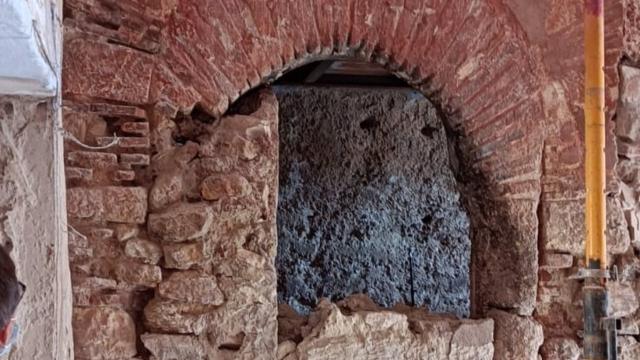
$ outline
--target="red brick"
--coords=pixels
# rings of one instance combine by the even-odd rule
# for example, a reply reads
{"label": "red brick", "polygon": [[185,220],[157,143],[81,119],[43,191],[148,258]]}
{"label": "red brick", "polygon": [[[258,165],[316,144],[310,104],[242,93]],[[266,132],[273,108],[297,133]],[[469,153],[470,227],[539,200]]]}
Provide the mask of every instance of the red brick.
{"label": "red brick", "polygon": [[[117,147],[125,149],[146,149],[150,147],[150,141],[148,137],[126,137],[119,136],[117,139]],[[115,137],[98,137],[96,140],[99,146],[106,146],[114,143]]]}
{"label": "red brick", "polygon": [[114,176],[114,180],[117,181],[131,181],[135,180],[135,175],[136,177],[135,171],[129,170],[119,170],[115,172]]}
{"label": "red brick", "polygon": [[[290,2],[291,12],[290,22],[300,28],[299,32],[302,36],[302,43],[300,44],[296,43],[298,54],[316,53],[320,50],[320,39],[315,19],[313,12],[308,10],[313,8],[313,4],[311,0],[298,0],[300,1]],[[282,2],[286,0],[278,0]]]}
{"label": "red brick", "polygon": [[69,165],[87,168],[102,169],[106,169],[111,168],[117,165],[117,156],[111,153],[107,153],[90,151],[76,151],[67,154],[66,158]]}
{"label": "red brick", "polygon": [[149,166],[150,162],[150,156],[146,154],[120,154],[120,163],[126,165],[145,166]]}
{"label": "red brick", "polygon": [[93,173],[93,169],[88,168],[70,167],[66,167],[65,170],[65,174],[67,179],[70,180],[76,180],[89,181],[92,179]]}
{"label": "red brick", "polygon": [[136,134],[144,136],[148,136],[149,134],[149,123],[145,122],[126,122],[121,125],[120,128],[121,131],[132,134]]}
{"label": "red brick", "polygon": [[132,106],[118,105],[103,103],[94,103],[89,105],[89,111],[102,115],[113,116],[121,116],[132,117],[142,119],[146,119],[146,114],[143,108],[136,107]]}
{"label": "red brick", "polygon": [[64,86],[63,91],[65,96],[91,97],[140,104],[147,103],[150,82],[154,59],[145,53],[121,46],[81,39],[70,39],[65,42],[64,50],[65,54],[63,65],[63,80]]}

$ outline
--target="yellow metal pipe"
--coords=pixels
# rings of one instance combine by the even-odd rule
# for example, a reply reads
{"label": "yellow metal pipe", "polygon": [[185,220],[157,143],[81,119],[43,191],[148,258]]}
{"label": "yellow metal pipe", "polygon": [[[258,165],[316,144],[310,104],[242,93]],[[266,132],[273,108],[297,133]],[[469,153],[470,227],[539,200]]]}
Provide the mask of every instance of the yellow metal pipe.
{"label": "yellow metal pipe", "polygon": [[606,180],[605,167],[605,117],[604,108],[605,104],[604,51],[604,0],[584,0],[585,7],[584,32],[585,84],[584,114],[585,118],[585,172],[586,202],[585,215],[586,237],[585,253],[587,273],[583,287],[584,323],[583,356],[585,360],[616,360],[616,339],[615,319],[609,318],[607,313],[608,295],[606,287],[606,277],[607,257],[605,232],[606,220],[605,185]]}
{"label": "yellow metal pipe", "polygon": [[585,169],[586,203],[585,221],[586,225],[586,244],[585,249],[586,267],[605,269],[607,265],[607,257],[605,231],[606,219],[605,184],[606,179],[605,170],[605,115],[604,111],[605,101],[604,93],[605,89],[604,66],[604,0],[585,0],[584,39],[585,71],[585,96],[584,100],[585,132]]}

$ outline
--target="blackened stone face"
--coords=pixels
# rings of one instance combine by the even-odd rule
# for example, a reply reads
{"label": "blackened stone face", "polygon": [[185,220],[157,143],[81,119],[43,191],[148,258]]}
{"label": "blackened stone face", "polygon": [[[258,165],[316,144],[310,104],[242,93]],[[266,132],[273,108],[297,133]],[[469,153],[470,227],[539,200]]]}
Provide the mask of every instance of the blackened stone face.
{"label": "blackened stone face", "polygon": [[380,305],[390,307],[397,303],[427,307],[432,311],[469,316],[469,267],[471,252],[468,216],[462,205],[456,182],[451,171],[444,128],[432,104],[419,93],[408,88],[275,86],[280,108],[280,136],[278,222],[278,299],[304,314],[315,306],[321,297],[339,300],[350,294],[365,293]]}

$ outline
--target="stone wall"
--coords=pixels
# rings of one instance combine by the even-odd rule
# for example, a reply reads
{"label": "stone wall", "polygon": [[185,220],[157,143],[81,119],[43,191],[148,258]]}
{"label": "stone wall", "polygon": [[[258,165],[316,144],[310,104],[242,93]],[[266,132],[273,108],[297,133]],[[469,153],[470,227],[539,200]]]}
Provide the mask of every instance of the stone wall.
{"label": "stone wall", "polygon": [[[109,145],[113,131],[121,138],[117,146],[98,151],[76,148],[69,142],[66,159],[70,190],[68,204],[76,233],[71,248],[75,260],[76,329],[96,329],[99,324],[112,323],[114,332],[87,332],[107,340],[98,349],[87,333],[75,331],[77,357],[129,358],[137,354],[144,357],[166,343],[198,355],[200,347],[233,359],[248,354],[270,356],[276,352],[272,306],[264,305],[263,323],[257,325],[240,299],[263,296],[254,306],[270,304],[275,277],[263,255],[274,250],[273,233],[221,232],[257,219],[268,222],[272,214],[225,219],[229,227],[213,222],[206,228],[209,211],[216,220],[219,192],[230,194],[240,213],[257,209],[242,202],[258,196],[251,175],[259,166],[236,170],[228,158],[211,161],[224,180],[184,169],[182,164],[156,165],[152,158],[166,151],[189,153],[202,130],[212,135],[218,125],[231,143],[221,147],[221,154],[234,148],[246,158],[260,156],[261,147],[232,134],[250,125],[239,120],[238,129],[219,119],[242,94],[303,63],[338,55],[380,63],[433,100],[447,120],[445,124],[457,161],[453,168],[465,179],[462,192],[473,195],[465,206],[482,227],[471,225],[474,242],[472,315],[494,317],[495,358],[536,358],[544,327],[543,358],[573,358],[581,324],[579,284],[566,279],[581,263],[583,183],[582,153],[582,1],[390,1],[383,4],[370,0],[244,2],[240,1],[105,1],[69,0],[65,2],[65,48],[63,80],[67,129],[91,146]],[[637,59],[638,10],[634,3],[620,0],[606,2],[606,64],[608,127],[609,231],[612,241],[612,260],[621,264],[621,278],[634,279],[636,257],[627,244],[637,242],[633,222],[633,176],[626,173],[635,159],[634,146],[626,146],[619,136],[633,138],[633,133],[617,130],[619,145],[615,145],[620,59],[624,56],[632,66]],[[168,258],[178,267],[196,266],[199,276],[189,281],[215,283],[224,296],[223,304],[211,285],[209,294],[196,296],[214,303],[194,303],[188,291],[171,292],[173,269],[166,266]],[[637,287],[629,279],[615,286],[623,301],[628,333],[635,334]],[[225,261],[211,269],[198,267],[207,243],[219,241],[225,246],[214,255]],[[153,188],[163,187],[183,193],[181,199],[152,195]],[[173,335],[143,335],[137,345],[135,337],[146,329],[172,329]],[[168,220],[176,217],[190,219],[192,225],[173,228]],[[206,194],[187,191],[193,183],[217,190]],[[217,313],[238,315],[231,322],[210,316]],[[207,158],[199,141],[197,154],[188,160]],[[633,349],[634,335],[624,337],[625,349]],[[266,337],[243,329],[267,328]],[[511,334],[527,331],[529,342]],[[127,337],[116,342],[110,334]],[[208,125],[179,127],[194,122]],[[210,329],[211,320],[223,325]],[[243,271],[265,267],[265,272]],[[623,158],[616,167],[616,152]]]}
{"label": "stone wall", "polygon": [[274,86],[280,109],[280,163],[278,214],[278,254],[277,258],[279,299],[304,314],[314,308],[322,296],[336,301],[352,294],[365,293],[377,303],[386,307],[401,303],[427,308],[436,313],[452,313],[464,317],[469,315],[471,242],[468,216],[462,205],[456,181],[450,167],[447,138],[441,120],[432,104],[418,92],[409,88],[325,86]]}
{"label": "stone wall", "polygon": [[[71,266],[74,283],[74,328],[85,330],[75,333],[76,359],[127,358],[150,353],[160,359],[173,343],[162,341],[166,333],[186,334],[174,340],[189,351],[202,347],[209,358],[222,359],[260,353],[267,360],[276,350],[275,247],[275,220],[277,132],[277,106],[274,95],[262,91],[245,112],[216,121],[204,115],[183,116],[173,120],[155,119],[154,129],[163,128],[168,132],[149,133],[149,120],[144,111],[131,107],[102,105],[85,108],[68,105],[65,109],[65,125],[81,143],[96,147],[112,143],[112,132],[120,140],[112,147],[92,151],[70,141],[67,145],[68,209],[70,223],[76,231],[70,240]],[[151,137],[154,153],[151,157]]]}

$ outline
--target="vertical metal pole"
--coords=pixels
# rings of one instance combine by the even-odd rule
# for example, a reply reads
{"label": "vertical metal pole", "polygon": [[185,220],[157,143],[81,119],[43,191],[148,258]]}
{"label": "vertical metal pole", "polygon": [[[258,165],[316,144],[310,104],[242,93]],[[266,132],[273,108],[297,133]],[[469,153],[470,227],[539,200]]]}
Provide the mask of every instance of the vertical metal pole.
{"label": "vertical metal pole", "polygon": [[608,339],[610,335],[604,326],[607,315],[607,292],[605,288],[607,259],[605,231],[606,221],[605,182],[605,119],[604,108],[605,104],[604,89],[604,0],[584,0],[584,14],[585,102],[584,106],[585,124],[585,169],[586,203],[585,212],[586,234],[585,259],[587,268],[597,275],[585,278],[583,293],[584,297],[584,360],[609,360]]}
{"label": "vertical metal pole", "polygon": [[590,268],[593,262],[599,262],[598,268],[605,269],[606,265],[605,214],[606,210],[605,201],[605,126],[604,103],[604,35],[603,0],[585,0],[585,103],[584,107],[585,123],[585,147],[586,221],[586,263]]}

